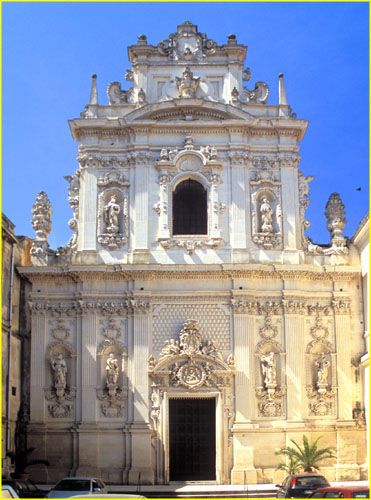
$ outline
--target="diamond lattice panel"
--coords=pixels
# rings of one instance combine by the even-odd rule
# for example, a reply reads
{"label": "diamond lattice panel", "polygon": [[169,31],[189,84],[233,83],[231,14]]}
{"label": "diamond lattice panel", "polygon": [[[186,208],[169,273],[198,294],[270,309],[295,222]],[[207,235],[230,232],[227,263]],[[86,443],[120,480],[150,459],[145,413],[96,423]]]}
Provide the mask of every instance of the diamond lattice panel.
{"label": "diamond lattice panel", "polygon": [[211,340],[218,342],[220,350],[230,350],[230,316],[223,308],[216,304],[166,304],[155,310],[153,317],[153,350],[160,351],[165,341],[171,338],[177,338],[185,322],[189,319],[193,319],[197,320],[204,340]]}

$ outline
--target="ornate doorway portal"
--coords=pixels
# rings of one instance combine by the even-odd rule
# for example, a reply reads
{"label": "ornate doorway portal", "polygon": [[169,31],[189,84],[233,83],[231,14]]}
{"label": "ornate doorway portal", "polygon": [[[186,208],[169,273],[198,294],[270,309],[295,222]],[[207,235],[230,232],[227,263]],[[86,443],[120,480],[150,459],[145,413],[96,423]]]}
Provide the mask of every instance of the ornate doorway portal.
{"label": "ornate doorway portal", "polygon": [[156,466],[156,484],[166,484],[170,481],[199,480],[216,480],[218,484],[229,484],[233,458],[232,451],[232,435],[231,431],[234,419],[233,400],[235,365],[233,355],[229,355],[226,361],[213,339],[203,339],[196,320],[191,319],[185,322],[178,338],[172,338],[165,342],[157,360],[151,355],[148,360],[148,372],[151,379],[151,403],[150,416],[153,427],[153,449]]}
{"label": "ornate doorway portal", "polygon": [[216,453],[215,412],[215,398],[169,398],[169,427],[170,481],[183,481],[216,480],[216,475],[215,463]]}

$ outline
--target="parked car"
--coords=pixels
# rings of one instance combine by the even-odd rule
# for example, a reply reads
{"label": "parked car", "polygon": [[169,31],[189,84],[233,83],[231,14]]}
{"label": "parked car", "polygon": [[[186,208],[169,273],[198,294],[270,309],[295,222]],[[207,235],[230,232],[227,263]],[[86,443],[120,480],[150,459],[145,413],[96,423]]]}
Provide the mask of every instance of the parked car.
{"label": "parked car", "polygon": [[[129,494],[123,493],[119,494],[114,492],[110,494],[109,493],[108,499],[110,495],[113,499],[121,498],[134,499],[143,498],[147,498],[147,497],[137,494]],[[90,498],[95,500],[96,499],[107,499],[107,494],[95,494],[91,495],[77,495],[70,498],[78,498],[83,499],[83,498],[87,499]]]}
{"label": "parked car", "polygon": [[44,498],[46,493],[39,489],[32,480],[28,479],[17,479],[2,479],[2,485],[9,485],[14,489],[17,494],[19,498]]}
{"label": "parked car", "polygon": [[313,493],[309,495],[309,498],[370,498],[369,490],[369,486],[336,486],[334,487],[320,488],[316,489]]}
{"label": "parked car", "polygon": [[97,478],[81,477],[69,477],[61,480],[55,487],[51,489],[47,495],[47,498],[67,498],[78,495],[83,495],[108,494],[108,488],[101,479]]}
{"label": "parked car", "polygon": [[299,474],[291,475],[286,478],[281,485],[275,485],[279,488],[277,492],[277,498],[306,498],[310,494],[316,489],[320,487],[326,487],[331,486],[327,480],[323,475],[319,474],[308,473]]}
{"label": "parked car", "polygon": [[1,499],[15,498],[19,498],[18,494],[15,491],[12,486],[2,484],[2,488]]}

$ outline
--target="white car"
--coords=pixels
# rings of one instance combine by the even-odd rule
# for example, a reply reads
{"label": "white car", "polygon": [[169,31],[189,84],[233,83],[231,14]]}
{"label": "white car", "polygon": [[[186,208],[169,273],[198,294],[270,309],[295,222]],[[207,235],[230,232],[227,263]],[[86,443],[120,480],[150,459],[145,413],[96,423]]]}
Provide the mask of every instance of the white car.
{"label": "white car", "polygon": [[63,479],[54,486],[45,497],[50,498],[67,498],[79,495],[83,495],[108,494],[108,488],[101,479],[97,478],[81,477],[68,477]]}
{"label": "white car", "polygon": [[15,498],[19,498],[18,494],[15,491],[10,485],[2,485],[1,499]]}

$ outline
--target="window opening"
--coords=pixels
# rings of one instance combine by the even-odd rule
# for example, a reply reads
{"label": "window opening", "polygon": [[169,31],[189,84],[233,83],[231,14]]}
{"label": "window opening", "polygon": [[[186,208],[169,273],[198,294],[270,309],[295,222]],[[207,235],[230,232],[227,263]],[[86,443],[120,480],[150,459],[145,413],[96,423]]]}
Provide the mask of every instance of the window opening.
{"label": "window opening", "polygon": [[207,234],[207,190],[198,182],[191,179],[187,179],[179,184],[173,193],[173,235],[186,235]]}

